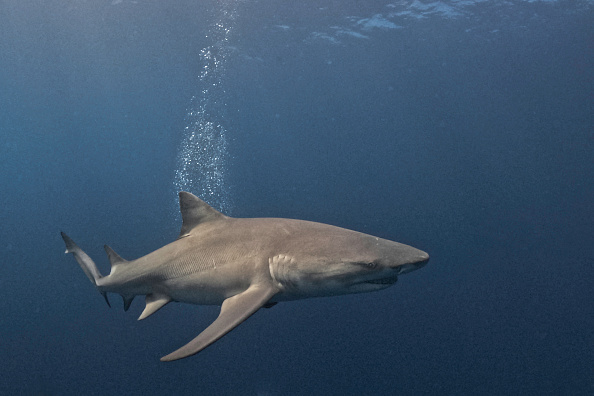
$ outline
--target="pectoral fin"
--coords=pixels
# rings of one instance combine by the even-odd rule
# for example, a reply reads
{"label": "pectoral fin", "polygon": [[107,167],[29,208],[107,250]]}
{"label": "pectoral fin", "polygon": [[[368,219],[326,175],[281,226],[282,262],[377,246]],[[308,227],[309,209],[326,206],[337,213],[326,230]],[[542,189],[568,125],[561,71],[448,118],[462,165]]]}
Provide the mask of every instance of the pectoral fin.
{"label": "pectoral fin", "polygon": [[242,293],[226,299],[223,303],[218,318],[200,334],[186,345],[168,355],[161,358],[160,361],[172,361],[188,357],[194,355],[218,340],[245,320],[270,300],[278,290],[270,285],[258,285],[252,286]]}

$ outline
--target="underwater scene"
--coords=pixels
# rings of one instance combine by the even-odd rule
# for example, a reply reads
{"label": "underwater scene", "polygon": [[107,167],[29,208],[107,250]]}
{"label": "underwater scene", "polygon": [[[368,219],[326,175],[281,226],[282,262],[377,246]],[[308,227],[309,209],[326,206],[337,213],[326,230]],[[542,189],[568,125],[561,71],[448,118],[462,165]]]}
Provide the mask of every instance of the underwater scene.
{"label": "underwater scene", "polygon": [[0,5],[0,341],[0,395],[593,395],[594,389],[594,0],[395,0],[93,0],[1,0]]}

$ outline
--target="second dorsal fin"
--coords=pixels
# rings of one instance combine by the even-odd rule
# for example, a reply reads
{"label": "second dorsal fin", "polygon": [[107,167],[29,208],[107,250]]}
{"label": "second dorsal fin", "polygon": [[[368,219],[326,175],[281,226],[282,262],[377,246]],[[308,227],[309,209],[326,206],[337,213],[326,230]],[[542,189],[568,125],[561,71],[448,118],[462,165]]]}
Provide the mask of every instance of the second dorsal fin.
{"label": "second dorsal fin", "polygon": [[227,217],[194,195],[183,191],[179,193],[180,209],[182,220],[182,225],[179,237],[183,237],[191,234],[191,230],[203,223],[208,222],[226,219]]}
{"label": "second dorsal fin", "polygon": [[112,248],[107,245],[104,245],[104,248],[107,254],[112,268],[120,264],[127,263],[128,263],[128,261],[124,259],[115,252]]}

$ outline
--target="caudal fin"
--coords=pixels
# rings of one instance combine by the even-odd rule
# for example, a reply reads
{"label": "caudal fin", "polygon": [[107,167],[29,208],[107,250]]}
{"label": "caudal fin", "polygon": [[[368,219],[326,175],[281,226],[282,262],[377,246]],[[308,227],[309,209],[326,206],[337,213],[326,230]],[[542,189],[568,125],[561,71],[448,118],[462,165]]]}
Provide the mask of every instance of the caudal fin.
{"label": "caudal fin", "polygon": [[[102,276],[91,258],[68,236],[63,232],[60,233],[66,245],[66,249],[65,253],[72,253],[79,264],[91,282],[97,287],[97,282]],[[105,292],[100,291],[108,305],[111,307],[109,301]]]}

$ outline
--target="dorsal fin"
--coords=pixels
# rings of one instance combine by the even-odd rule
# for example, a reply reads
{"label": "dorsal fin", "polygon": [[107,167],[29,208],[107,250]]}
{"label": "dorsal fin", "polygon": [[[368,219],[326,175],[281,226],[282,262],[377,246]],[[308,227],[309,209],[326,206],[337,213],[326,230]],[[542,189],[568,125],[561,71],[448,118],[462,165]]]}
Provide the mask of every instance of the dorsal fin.
{"label": "dorsal fin", "polygon": [[180,206],[180,210],[182,218],[182,225],[179,237],[181,238],[190,234],[192,229],[203,223],[225,219],[228,217],[219,212],[203,201],[194,195],[183,191],[179,193]]}
{"label": "dorsal fin", "polygon": [[112,268],[118,264],[127,263],[128,261],[124,259],[120,256],[111,248],[107,245],[104,245],[104,248],[108,256]]}

